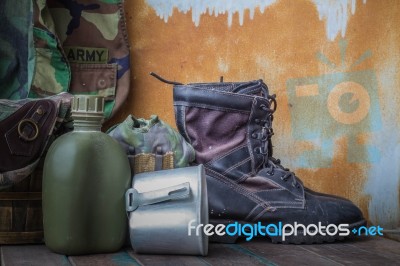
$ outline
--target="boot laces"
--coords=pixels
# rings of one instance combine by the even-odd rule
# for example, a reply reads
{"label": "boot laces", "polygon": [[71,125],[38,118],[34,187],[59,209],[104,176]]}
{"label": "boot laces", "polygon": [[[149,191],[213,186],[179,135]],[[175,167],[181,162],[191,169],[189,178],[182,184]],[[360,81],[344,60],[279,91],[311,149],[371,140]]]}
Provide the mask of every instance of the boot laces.
{"label": "boot laces", "polygon": [[281,165],[280,159],[277,159],[272,156],[273,152],[273,147],[271,139],[274,134],[272,126],[273,117],[273,113],[275,112],[277,107],[276,96],[275,94],[269,96],[267,85],[262,81],[261,81],[263,96],[265,98],[269,101],[269,106],[263,105],[265,104],[259,105],[261,109],[267,112],[267,117],[258,121],[262,126],[260,136],[258,137],[262,143],[262,147],[259,152],[264,156],[264,161],[263,165],[267,170],[267,174],[274,175],[275,169],[279,169],[286,173],[280,177],[285,182],[291,180],[292,186],[298,188],[303,184],[301,180],[296,177],[295,173],[291,171],[287,168]]}
{"label": "boot laces", "polygon": [[281,163],[280,159],[277,159],[271,156],[270,158],[269,156],[267,163],[266,162],[265,166],[267,169],[267,174],[272,175],[274,174],[274,170],[277,168],[281,169],[281,170],[285,171],[285,174],[280,177],[284,182],[291,180],[292,183],[291,183],[293,187],[299,188],[301,184],[302,186],[302,181],[296,177],[295,173],[293,172],[281,165]]}

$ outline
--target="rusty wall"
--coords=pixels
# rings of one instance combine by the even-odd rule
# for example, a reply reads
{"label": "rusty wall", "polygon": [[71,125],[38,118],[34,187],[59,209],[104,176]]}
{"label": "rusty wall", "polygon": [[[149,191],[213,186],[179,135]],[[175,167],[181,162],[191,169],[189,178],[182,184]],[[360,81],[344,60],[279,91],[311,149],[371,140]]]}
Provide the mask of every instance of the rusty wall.
{"label": "rusty wall", "polygon": [[277,93],[278,107],[274,121],[274,135],[275,155],[302,178],[306,185],[322,191],[347,197],[359,205],[371,222],[389,228],[400,228],[400,150],[399,119],[400,93],[399,89],[400,17],[400,0],[254,0],[250,1],[144,0],[126,1],[127,25],[131,43],[132,77],[132,86],[128,101],[123,109],[111,123],[121,121],[129,112],[139,117],[147,117],[151,114],[158,114],[161,118],[174,125],[172,101],[172,87],[149,76],[151,70],[169,79],[183,82],[218,81],[221,75],[227,81],[236,81],[264,79],[272,93]]}

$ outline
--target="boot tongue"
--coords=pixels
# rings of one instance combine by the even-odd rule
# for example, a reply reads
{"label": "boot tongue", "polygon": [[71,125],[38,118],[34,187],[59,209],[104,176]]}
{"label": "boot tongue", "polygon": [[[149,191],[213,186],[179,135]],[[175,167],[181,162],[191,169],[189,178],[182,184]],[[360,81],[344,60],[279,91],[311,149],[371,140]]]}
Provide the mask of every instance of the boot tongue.
{"label": "boot tongue", "polygon": [[268,89],[264,82],[261,80],[258,80],[254,81],[247,82],[241,83],[235,83],[231,91],[232,92],[242,94],[257,96],[262,96],[267,97],[267,95],[269,95]]}
{"label": "boot tongue", "polygon": [[187,85],[195,87],[214,90],[230,92],[235,93],[248,95],[255,96],[262,96],[267,97],[269,94],[267,87],[262,80],[254,80],[256,81],[240,82],[229,82],[207,83],[192,83]]}

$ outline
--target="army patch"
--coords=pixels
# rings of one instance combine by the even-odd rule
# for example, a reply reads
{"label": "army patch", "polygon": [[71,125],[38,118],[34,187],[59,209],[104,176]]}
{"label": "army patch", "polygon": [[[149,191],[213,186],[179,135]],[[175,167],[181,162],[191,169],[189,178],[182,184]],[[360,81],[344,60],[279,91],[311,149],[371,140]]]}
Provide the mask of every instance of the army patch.
{"label": "army patch", "polygon": [[88,63],[94,64],[98,63],[99,64],[103,64],[108,62],[108,50],[107,48],[103,48],[81,47],[64,47],[65,53],[69,62],[74,63],[79,63],[83,64]]}

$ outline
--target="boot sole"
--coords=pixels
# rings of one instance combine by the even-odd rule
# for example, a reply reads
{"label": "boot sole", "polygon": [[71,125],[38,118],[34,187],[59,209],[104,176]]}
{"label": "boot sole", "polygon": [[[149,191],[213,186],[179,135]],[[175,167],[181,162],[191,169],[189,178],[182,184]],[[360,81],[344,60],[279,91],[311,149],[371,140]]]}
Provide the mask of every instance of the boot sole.
{"label": "boot sole", "polygon": [[[260,239],[260,237],[268,239],[275,244],[314,244],[331,243],[337,241],[341,241],[345,239],[355,238],[351,231],[355,228],[368,225],[365,219],[360,221],[349,225],[348,229],[350,232],[350,234],[346,236],[341,236],[337,234],[331,236],[325,233],[325,235],[318,234],[313,236],[309,235],[304,235],[302,230],[297,230],[297,235],[286,236],[284,242],[281,236],[254,236]],[[231,244],[236,243],[239,238],[244,238],[247,236],[231,236],[227,235],[221,236],[215,234],[209,237],[210,242],[223,243]],[[215,225],[220,224],[224,224],[228,226],[229,222],[223,222],[214,220],[209,222]],[[244,222],[237,222],[240,224],[249,224]]]}

